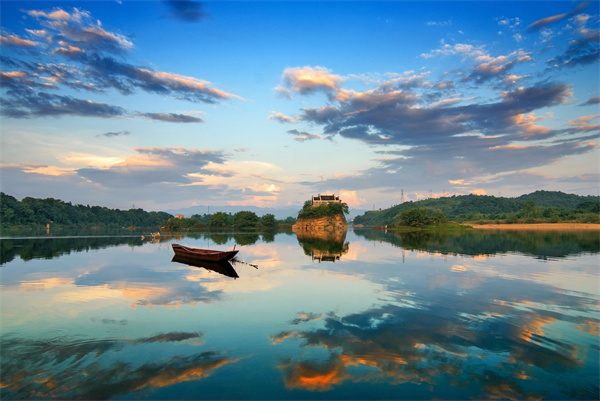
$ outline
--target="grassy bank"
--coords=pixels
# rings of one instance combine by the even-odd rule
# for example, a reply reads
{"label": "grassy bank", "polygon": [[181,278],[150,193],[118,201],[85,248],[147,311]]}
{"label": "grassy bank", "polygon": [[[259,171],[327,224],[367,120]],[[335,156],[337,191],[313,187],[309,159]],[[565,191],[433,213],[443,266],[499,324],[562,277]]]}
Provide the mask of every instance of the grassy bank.
{"label": "grassy bank", "polygon": [[438,233],[455,233],[464,232],[472,230],[472,226],[452,223],[444,223],[440,224],[435,224],[419,227],[403,225],[394,225],[382,227],[376,227],[373,229],[381,230],[385,230],[397,232],[415,232]]}
{"label": "grassy bank", "polygon": [[524,230],[539,231],[558,230],[567,231],[590,230],[595,230],[600,231],[600,224],[586,223],[539,223],[535,224],[473,224],[469,225],[474,229],[487,230]]}

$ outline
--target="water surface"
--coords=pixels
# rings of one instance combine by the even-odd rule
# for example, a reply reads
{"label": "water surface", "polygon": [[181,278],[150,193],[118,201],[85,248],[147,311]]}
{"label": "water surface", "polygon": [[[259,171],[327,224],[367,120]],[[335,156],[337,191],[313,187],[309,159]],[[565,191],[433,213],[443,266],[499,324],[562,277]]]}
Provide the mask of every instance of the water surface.
{"label": "water surface", "polygon": [[[242,234],[198,235],[152,242],[137,236],[3,238],[1,258],[1,399],[434,399],[599,399],[598,385],[600,292],[598,286],[599,233],[472,233],[455,236],[395,235],[379,231],[356,231],[337,241],[298,238],[293,234]],[[193,246],[227,249],[237,243],[240,262],[233,264],[238,279],[210,270],[173,261],[172,241]]]}

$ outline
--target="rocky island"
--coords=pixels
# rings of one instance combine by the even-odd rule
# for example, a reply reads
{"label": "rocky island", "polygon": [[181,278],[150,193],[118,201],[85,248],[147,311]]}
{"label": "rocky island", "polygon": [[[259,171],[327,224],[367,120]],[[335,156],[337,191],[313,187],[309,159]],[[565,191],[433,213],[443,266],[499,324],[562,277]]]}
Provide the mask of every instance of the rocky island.
{"label": "rocky island", "polygon": [[334,194],[320,195],[314,196],[310,200],[305,202],[301,211],[299,212],[296,223],[292,226],[292,230],[296,233],[298,237],[310,237],[331,240],[335,239],[343,241],[348,228],[345,216],[348,212],[348,205],[340,200],[340,198]]}

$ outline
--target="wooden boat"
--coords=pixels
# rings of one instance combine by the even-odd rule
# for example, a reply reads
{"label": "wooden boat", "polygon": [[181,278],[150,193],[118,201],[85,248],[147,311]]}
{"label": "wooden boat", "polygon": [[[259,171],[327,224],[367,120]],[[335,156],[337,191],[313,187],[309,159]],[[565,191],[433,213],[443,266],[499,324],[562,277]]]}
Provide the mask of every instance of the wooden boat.
{"label": "wooden boat", "polygon": [[172,262],[174,262],[196,267],[203,268],[233,278],[239,278],[239,276],[229,261],[221,261],[217,262],[202,260],[192,257],[181,256],[176,254],[172,257]]}
{"label": "wooden boat", "polygon": [[236,250],[234,245],[234,250],[228,251],[221,251],[188,247],[178,244],[173,243],[172,248],[176,255],[183,256],[187,258],[191,258],[199,260],[210,261],[214,262],[223,261],[227,261],[233,258],[240,250]]}

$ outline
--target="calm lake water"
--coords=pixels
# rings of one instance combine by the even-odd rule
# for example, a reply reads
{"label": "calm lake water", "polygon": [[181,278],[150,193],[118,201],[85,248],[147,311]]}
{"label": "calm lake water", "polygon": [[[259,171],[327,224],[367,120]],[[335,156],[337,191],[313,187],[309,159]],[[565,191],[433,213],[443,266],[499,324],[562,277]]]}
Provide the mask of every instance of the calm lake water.
{"label": "calm lake water", "polygon": [[[198,235],[150,241],[139,236],[3,238],[1,260],[1,399],[446,399],[598,399],[600,297],[598,263],[600,240],[597,232],[561,233],[473,233],[454,236],[394,235],[380,231],[355,231],[336,241],[297,238],[295,234]],[[238,279],[214,271],[173,261],[172,242],[194,246],[227,249],[237,245],[241,262],[233,263]]]}

